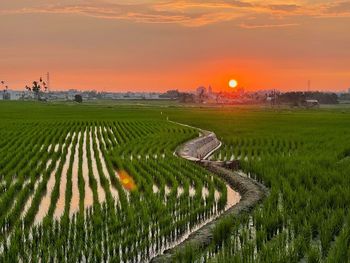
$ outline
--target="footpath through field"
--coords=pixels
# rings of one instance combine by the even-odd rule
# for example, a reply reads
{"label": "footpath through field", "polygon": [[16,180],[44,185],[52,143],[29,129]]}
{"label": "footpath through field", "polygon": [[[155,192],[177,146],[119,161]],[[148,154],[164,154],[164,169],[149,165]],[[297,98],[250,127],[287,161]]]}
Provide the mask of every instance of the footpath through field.
{"label": "footpath through field", "polygon": [[226,182],[228,191],[227,193],[237,191],[240,196],[239,202],[229,202],[228,196],[228,204],[224,212],[208,221],[197,230],[188,235],[185,240],[172,248],[165,251],[163,254],[156,257],[151,260],[152,263],[167,262],[173,262],[176,255],[188,247],[203,250],[207,248],[213,239],[213,231],[218,222],[224,218],[230,216],[236,216],[243,212],[250,212],[268,193],[268,189],[263,185],[250,178],[246,175],[229,169],[225,167],[226,163],[208,160],[211,155],[222,146],[222,142],[218,140],[214,132],[204,130],[196,127],[168,120],[169,122],[198,130],[199,132],[199,137],[191,140],[178,147],[173,154],[183,158],[195,162],[221,178]]}

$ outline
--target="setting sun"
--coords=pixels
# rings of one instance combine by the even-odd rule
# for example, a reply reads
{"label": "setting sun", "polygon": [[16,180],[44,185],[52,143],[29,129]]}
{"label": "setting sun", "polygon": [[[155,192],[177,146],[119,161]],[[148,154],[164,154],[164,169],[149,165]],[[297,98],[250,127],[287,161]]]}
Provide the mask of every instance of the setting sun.
{"label": "setting sun", "polygon": [[238,86],[238,82],[235,80],[233,79],[229,81],[229,87],[232,88],[236,88]]}

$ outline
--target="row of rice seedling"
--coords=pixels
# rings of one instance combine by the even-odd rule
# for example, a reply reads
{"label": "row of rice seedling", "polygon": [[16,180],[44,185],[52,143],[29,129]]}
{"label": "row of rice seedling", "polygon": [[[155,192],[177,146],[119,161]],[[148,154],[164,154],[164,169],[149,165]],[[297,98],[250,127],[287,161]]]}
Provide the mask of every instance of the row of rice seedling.
{"label": "row of rice seedling", "polygon": [[[1,182],[4,186],[0,195],[0,205],[4,212],[1,216],[0,262],[20,261],[27,262],[39,258],[43,261],[96,262],[106,261],[117,262],[145,262],[184,239],[193,231],[224,210],[226,202],[226,185],[220,180],[203,169],[173,156],[174,149],[183,142],[198,135],[193,129],[182,127],[162,121],[120,121],[116,120],[102,121],[84,121],[50,122],[30,125],[18,135],[17,152],[14,148],[7,153],[18,161],[20,167],[10,158],[0,166],[2,172]],[[22,165],[20,157],[31,158]],[[10,149],[10,145],[4,144],[5,149]],[[219,193],[219,197],[215,198],[215,193]],[[21,137],[26,133],[29,137]]]}
{"label": "row of rice seedling", "polygon": [[[258,181],[263,183],[270,189],[270,193],[261,205],[254,209],[251,215],[244,215],[229,218],[221,222],[214,231],[214,238],[209,248],[204,251],[199,251],[195,248],[189,248],[177,258],[186,262],[348,262],[350,257],[349,224],[350,176],[349,178],[350,162],[346,153],[349,147],[350,135],[349,131],[350,123],[349,115],[339,111],[289,112],[278,112],[256,111],[252,113],[238,112],[223,109],[224,113],[207,111],[199,113],[189,113],[186,119],[192,118],[189,124],[207,128],[201,122],[211,126],[218,135],[222,134],[226,147],[215,157],[223,160],[225,155],[227,160],[233,154],[235,159],[240,159],[242,170]],[[173,113],[181,122],[183,117]],[[205,114],[205,121],[201,114]]]}
{"label": "row of rice seedling", "polygon": [[[8,189],[1,198],[2,211],[1,218],[1,228],[3,229],[3,233],[2,237],[5,237],[15,225],[20,217],[25,205],[28,201],[29,196],[33,195],[34,189],[38,193],[42,192],[42,183],[47,173],[49,173],[52,168],[52,160],[51,165],[47,165],[51,157],[52,152],[47,152],[48,145],[50,144],[55,135],[58,138],[60,129],[57,130],[53,129],[50,134],[46,137],[39,133],[40,141],[32,149],[32,158],[27,162],[27,166],[19,172],[15,179],[15,183],[11,184]],[[34,197],[31,204],[36,202]],[[41,150],[38,148],[41,143],[44,147],[40,146]]]}
{"label": "row of rice seedling", "polygon": [[234,140],[229,140],[225,142],[223,146],[220,150],[216,152],[212,159],[223,160],[221,161],[236,160],[243,160],[254,159],[259,160],[265,156],[290,156],[296,153],[299,148],[302,147],[302,143],[298,141],[287,139],[274,139],[268,138],[254,137],[249,139],[242,138]]}

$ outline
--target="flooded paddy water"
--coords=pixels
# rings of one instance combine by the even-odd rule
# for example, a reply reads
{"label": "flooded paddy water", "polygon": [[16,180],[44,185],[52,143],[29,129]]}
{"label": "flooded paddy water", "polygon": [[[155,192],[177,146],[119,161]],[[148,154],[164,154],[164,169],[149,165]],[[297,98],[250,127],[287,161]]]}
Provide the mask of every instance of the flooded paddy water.
{"label": "flooded paddy water", "polygon": [[82,135],[82,134],[80,131],[78,134],[78,142],[75,147],[75,151],[73,164],[72,171],[72,196],[70,209],[69,211],[71,216],[75,213],[79,211],[79,195],[78,180],[79,160],[79,142]]}
{"label": "flooded paddy water", "polygon": [[93,129],[89,132],[90,142],[90,148],[92,163],[92,172],[97,182],[97,186],[98,198],[99,202],[102,203],[105,201],[106,197],[106,195],[101,183],[100,176],[98,171],[97,166],[95,155],[95,152],[93,148],[93,143],[94,129]]}
{"label": "flooded paddy water", "polygon": [[58,220],[59,220],[63,213],[65,205],[65,196],[67,180],[67,175],[69,167],[70,160],[73,148],[73,142],[76,135],[76,133],[73,133],[71,142],[70,143],[67,147],[68,147],[68,150],[65,162],[63,166],[59,187],[59,198],[56,204],[56,206],[54,214],[54,218]]}
{"label": "flooded paddy water", "polygon": [[[75,126],[59,140],[56,139],[40,150],[47,151],[49,155],[44,159],[38,161],[38,169],[44,170],[35,184],[33,191],[25,201],[21,216],[24,220],[29,210],[36,211],[32,220],[37,229],[43,227],[42,223],[45,217],[55,220],[60,221],[63,215],[67,215],[72,222],[76,222],[77,216],[83,203],[85,223],[86,225],[91,223],[91,217],[95,212],[94,202],[101,204],[102,218],[105,223],[107,194],[111,196],[115,202],[115,207],[118,212],[115,216],[120,220],[124,220],[125,215],[119,211],[122,200],[117,189],[111,181],[118,179],[130,208],[134,209],[130,199],[139,196],[142,205],[147,204],[147,195],[152,192],[159,201],[159,207],[163,207],[162,213],[169,210],[166,215],[174,226],[170,236],[162,236],[162,228],[159,222],[145,226],[150,230],[147,234],[153,239],[151,246],[147,248],[148,260],[167,249],[177,245],[198,229],[218,216],[224,210],[218,206],[222,194],[214,186],[213,181],[200,184],[200,178],[204,180],[203,175],[198,172],[196,180],[189,180],[186,169],[194,169],[193,173],[197,171],[193,166],[186,168],[179,167],[177,162],[167,163],[167,158],[175,158],[170,154],[166,154],[163,148],[152,147],[148,150],[138,146],[135,151],[126,148],[126,159],[121,159],[123,151],[114,153],[112,147],[125,147],[119,140],[130,140],[131,136],[141,136],[141,133],[127,134],[122,132],[118,138],[112,134],[116,130],[107,126],[90,124],[84,127]],[[124,169],[119,169],[110,157],[122,153],[118,156],[122,162],[128,162]],[[228,206],[232,206],[237,201],[237,197],[227,189]],[[188,210],[189,205],[206,206],[206,213]],[[45,187],[40,194],[41,199],[37,202],[38,188],[44,178]],[[144,257],[143,252],[138,252],[137,259],[132,262],[141,262]],[[151,191],[143,191],[145,185],[140,185],[146,182],[150,183]],[[111,233],[102,233],[102,239],[110,240]],[[138,188],[143,189],[135,195],[129,194]],[[128,253],[129,247],[126,251],[121,246],[120,253]],[[143,169],[144,174],[132,174]],[[119,235],[126,235],[126,230],[121,230]],[[161,176],[157,179],[149,180],[154,176]],[[187,221],[190,214],[193,222]],[[170,169],[165,176],[166,166]],[[208,197],[214,192],[214,199]],[[185,225],[181,227],[177,226],[180,222]],[[38,204],[32,205],[35,199]],[[44,177],[43,173],[50,169]],[[105,226],[107,232],[109,226]],[[29,184],[30,180],[24,181]]]}
{"label": "flooded paddy water", "polygon": [[[109,183],[110,190],[113,198],[117,203],[119,198],[118,191],[112,186],[105,159],[101,149],[107,147],[103,139],[102,132],[108,130],[101,127],[91,128],[89,133],[86,128],[81,131],[67,134],[62,146],[62,150],[67,148],[67,152],[60,176],[59,187],[59,197],[56,204],[53,215],[55,219],[59,220],[65,210],[66,200],[67,175],[70,168],[72,174],[72,196],[70,202],[70,206],[68,209],[70,217],[79,211],[80,194],[79,189],[79,169],[81,169],[84,187],[84,208],[86,209],[92,206],[94,201],[93,196],[93,192],[90,185],[89,174],[89,169],[87,153],[87,139],[90,138],[90,149],[92,164],[92,173],[97,182],[98,202],[103,203],[106,199],[105,189],[102,186],[99,172],[97,166],[96,156],[98,156],[101,164],[103,175]],[[35,216],[34,224],[39,224],[47,214],[51,204],[52,192],[56,183],[56,178],[59,166],[62,156],[59,156],[53,167],[52,171],[47,182],[46,191],[40,202],[38,211]],[[130,189],[134,189],[135,185],[131,177],[128,179],[126,176],[123,180],[126,187]],[[31,195],[26,202],[21,218],[25,215],[31,206],[33,195]],[[61,144],[50,144],[48,147],[48,152],[58,153]],[[46,164],[46,170],[50,167],[52,163],[51,157]],[[36,182],[34,192],[35,192],[40,181],[40,179]],[[79,162],[79,155],[82,155],[81,168]],[[96,153],[93,145],[95,140],[97,147]],[[81,140],[82,142],[81,153],[79,145]],[[73,161],[71,167],[70,164],[71,157]],[[76,145],[73,145],[74,140],[76,140]],[[74,156],[71,155],[74,148]],[[100,141],[98,134],[102,137]]]}
{"label": "flooded paddy water", "polygon": [[55,176],[57,172],[58,166],[60,159],[58,159],[55,164],[55,166],[53,170],[47,183],[46,189],[46,193],[41,200],[39,207],[39,209],[35,217],[34,223],[37,224],[41,222],[46,215],[49,209],[51,201],[51,195],[55,182]]}
{"label": "flooded paddy water", "polygon": [[[98,154],[100,161],[101,159],[102,170],[104,175],[109,183],[110,187],[110,189],[112,196],[116,202],[119,198],[119,195],[117,189],[114,188],[111,183],[109,174],[105,160],[105,159],[102,153],[101,148],[101,143],[99,140],[97,136],[96,137]],[[102,134],[102,130],[100,126],[101,138],[103,138]],[[105,143],[104,144],[105,146]]]}
{"label": "flooded paddy water", "polygon": [[93,205],[93,194],[89,184],[88,169],[87,150],[86,152],[87,145],[86,140],[87,142],[87,132],[85,129],[84,133],[83,146],[83,153],[82,164],[82,173],[84,181],[84,190],[85,194],[84,203],[85,208],[87,208]]}

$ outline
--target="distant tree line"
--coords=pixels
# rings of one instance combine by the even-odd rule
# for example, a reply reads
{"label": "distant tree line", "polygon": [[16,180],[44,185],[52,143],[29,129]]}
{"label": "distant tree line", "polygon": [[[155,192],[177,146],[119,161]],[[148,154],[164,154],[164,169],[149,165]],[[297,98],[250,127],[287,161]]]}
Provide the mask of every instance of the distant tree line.
{"label": "distant tree line", "polygon": [[77,93],[74,97],[74,101],[78,103],[82,103],[83,101],[82,95],[78,94]]}
{"label": "distant tree line", "polygon": [[[256,94],[245,95],[259,103],[266,101],[266,98],[271,98],[270,102],[273,104],[288,104],[294,106],[305,106],[305,102],[308,100],[317,100],[321,104],[335,104],[339,103],[337,94],[333,93],[321,92],[290,92],[282,93],[277,91],[267,94],[262,97]],[[183,92],[176,90],[169,90],[158,97],[165,99],[169,99],[176,100],[183,103],[189,103],[202,102],[204,97],[202,94],[195,96],[194,94]],[[229,94],[225,96],[229,96]]]}
{"label": "distant tree line", "polygon": [[179,99],[181,92],[180,92],[177,90],[168,90],[168,91],[164,93],[159,96],[160,98],[169,99]]}
{"label": "distant tree line", "polygon": [[184,103],[194,103],[195,101],[195,95],[190,93],[182,92],[177,91],[179,90],[170,90],[160,95],[159,97],[165,99],[179,100],[179,102]]}
{"label": "distant tree line", "polygon": [[279,103],[286,103],[296,105],[301,105],[304,101],[309,100],[317,100],[321,104],[337,104],[338,102],[338,97],[335,93],[315,92],[286,92],[288,93],[283,93],[279,94],[277,99]]}

